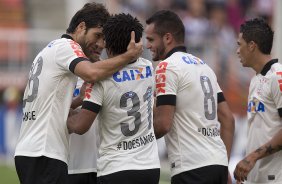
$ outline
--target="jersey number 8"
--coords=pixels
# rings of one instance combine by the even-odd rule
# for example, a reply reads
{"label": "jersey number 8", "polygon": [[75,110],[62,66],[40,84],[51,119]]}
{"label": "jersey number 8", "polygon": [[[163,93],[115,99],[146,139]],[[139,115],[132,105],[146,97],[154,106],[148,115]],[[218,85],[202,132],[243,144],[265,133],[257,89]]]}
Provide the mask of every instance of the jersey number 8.
{"label": "jersey number 8", "polygon": [[[206,76],[201,76],[200,79],[201,84],[203,92],[204,92],[204,107],[205,115],[206,119],[211,120],[215,119],[216,115],[215,109],[216,111],[215,100],[213,90],[210,79]],[[211,104],[211,108],[209,111],[209,104]],[[211,103],[208,102],[210,101]],[[211,109],[211,113],[210,111]]]}

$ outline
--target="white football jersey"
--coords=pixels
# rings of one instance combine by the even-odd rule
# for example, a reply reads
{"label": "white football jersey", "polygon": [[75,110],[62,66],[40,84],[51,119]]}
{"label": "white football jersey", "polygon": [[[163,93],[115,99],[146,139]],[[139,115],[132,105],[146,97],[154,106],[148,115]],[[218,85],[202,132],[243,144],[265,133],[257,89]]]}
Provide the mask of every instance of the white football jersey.
{"label": "white football jersey", "polygon": [[[278,131],[282,129],[282,121],[277,110],[282,108],[282,65],[275,60],[273,60],[267,63],[262,72],[253,77],[250,84],[248,100],[248,127],[249,125],[248,134],[248,139],[247,143],[246,154],[248,154],[254,151],[264,144],[271,140]],[[248,175],[247,177],[248,183],[258,183],[262,184],[271,183],[282,183],[282,150],[257,161],[254,167]]]}
{"label": "white football jersey", "polygon": [[[70,135],[69,144],[69,156],[68,173],[71,174],[77,174],[84,173],[97,172],[97,140],[98,136],[95,136],[99,133],[97,132],[98,120],[96,119],[91,127],[86,133],[82,135],[72,134]],[[74,94],[74,96],[76,96],[80,94],[80,89],[84,81],[80,78],[79,77]]]}
{"label": "white football jersey", "polygon": [[160,168],[157,144],[153,128],[153,115],[152,113],[154,100],[153,96],[154,86],[154,77],[152,63],[146,59],[140,58],[135,62],[128,65],[106,80],[94,84],[86,91],[84,103],[85,101],[89,106],[88,110],[91,110],[91,106],[100,106],[101,108],[99,115],[99,130],[98,130],[100,139],[99,152],[99,157],[97,161],[97,176],[106,175],[120,171],[127,170],[143,170],[147,169]]}
{"label": "white football jersey", "polygon": [[[204,62],[198,58],[181,50],[175,52],[165,60],[159,63],[155,70],[156,76],[156,94],[159,102],[160,97],[170,97],[168,95],[176,96],[176,107],[173,121],[171,129],[165,136],[167,147],[169,161],[171,165],[171,175],[173,176],[182,172],[210,165],[220,165],[227,166],[228,164],[227,153],[226,148],[220,136],[220,125],[217,116],[217,94],[222,92],[217,82],[217,78],[211,68]],[[167,103],[164,99],[163,106]]]}
{"label": "white football jersey", "polygon": [[35,157],[44,156],[60,160],[67,163],[68,153],[68,142],[69,136],[66,123],[74,89],[78,78],[72,73],[77,63],[84,60],[87,60],[79,44],[73,41],[70,36],[65,35],[60,39],[55,40],[50,43],[38,54],[33,62],[29,75],[29,79],[24,93],[23,102],[23,120],[17,146],[15,152],[15,156],[22,156]]}

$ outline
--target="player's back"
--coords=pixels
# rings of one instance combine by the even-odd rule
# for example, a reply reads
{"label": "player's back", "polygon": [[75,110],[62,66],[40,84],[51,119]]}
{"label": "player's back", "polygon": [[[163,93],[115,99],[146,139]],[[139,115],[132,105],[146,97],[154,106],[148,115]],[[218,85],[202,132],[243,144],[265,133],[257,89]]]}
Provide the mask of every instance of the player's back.
{"label": "player's back", "polygon": [[[168,155],[172,165],[172,176],[183,171],[201,167],[208,165],[212,165],[216,164],[221,165],[227,165],[227,158],[226,149],[223,142],[220,137],[220,125],[217,118],[217,95],[220,91],[215,74],[207,64],[198,58],[190,54],[182,52],[176,52],[159,64],[156,70],[157,94],[161,95],[162,93],[176,95],[176,107],[172,127],[168,134],[165,137],[168,148]],[[161,81],[165,78],[163,87],[157,87],[162,85],[157,81]]]}
{"label": "player's back", "polygon": [[74,74],[70,72],[69,67],[70,63],[79,56],[74,54],[72,44],[74,44],[78,47],[81,47],[71,40],[62,38],[53,41],[46,46],[37,56],[32,64],[31,70],[29,76],[29,80],[26,87],[23,99],[23,112],[24,114],[21,131],[16,151],[16,155],[39,156],[43,155],[58,159],[67,162],[68,136],[66,125],[66,120],[72,97],[72,94],[77,78]]}
{"label": "player's back", "polygon": [[153,128],[153,113],[152,115],[153,105],[154,77],[153,68],[151,62],[140,57],[136,62],[130,64],[114,74],[113,76],[106,80],[93,85],[93,91],[97,90],[102,91],[97,93],[101,94],[102,107],[99,113],[99,129],[100,137],[99,158],[97,162],[98,170],[98,175],[104,175],[123,170],[137,170],[159,168],[159,163],[157,146]]}

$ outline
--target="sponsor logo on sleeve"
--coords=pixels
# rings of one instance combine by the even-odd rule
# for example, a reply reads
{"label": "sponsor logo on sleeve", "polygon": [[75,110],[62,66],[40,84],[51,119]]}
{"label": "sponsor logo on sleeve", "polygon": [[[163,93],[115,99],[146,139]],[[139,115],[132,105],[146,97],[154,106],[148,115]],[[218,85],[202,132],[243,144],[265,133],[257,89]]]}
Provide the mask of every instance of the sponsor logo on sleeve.
{"label": "sponsor logo on sleeve", "polygon": [[86,59],[86,57],[79,44],[72,40],[69,40],[71,47],[76,55],[78,56],[76,57],[85,57]]}
{"label": "sponsor logo on sleeve", "polygon": [[280,88],[281,93],[282,91],[282,72],[276,72],[276,76],[277,75],[281,77],[281,79],[278,79],[279,86]]}
{"label": "sponsor logo on sleeve", "polygon": [[91,92],[93,88],[94,84],[90,83],[87,83],[86,89],[85,92],[85,98],[90,99],[91,97]]}
{"label": "sponsor logo on sleeve", "polygon": [[166,70],[168,63],[166,62],[162,62],[157,66],[156,70],[156,74],[155,78],[156,84],[156,92],[157,94],[164,93],[166,92],[165,88],[166,84]]}

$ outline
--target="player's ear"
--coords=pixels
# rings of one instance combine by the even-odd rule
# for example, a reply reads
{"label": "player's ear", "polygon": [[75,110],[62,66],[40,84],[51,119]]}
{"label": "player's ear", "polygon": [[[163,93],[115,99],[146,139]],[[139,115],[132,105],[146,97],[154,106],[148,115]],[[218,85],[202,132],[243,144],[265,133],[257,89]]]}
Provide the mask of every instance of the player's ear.
{"label": "player's ear", "polygon": [[82,22],[80,22],[76,28],[76,30],[80,32],[80,31],[85,30],[86,30],[86,25],[84,21]]}
{"label": "player's ear", "polygon": [[173,38],[172,34],[170,33],[165,33],[163,37],[163,41],[164,43],[169,44],[172,42]]}
{"label": "player's ear", "polygon": [[250,41],[248,44],[248,47],[250,51],[254,51],[257,46],[257,45],[254,41]]}

